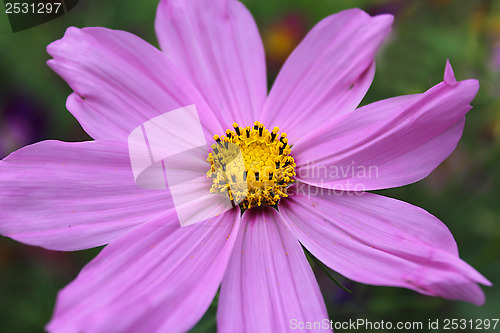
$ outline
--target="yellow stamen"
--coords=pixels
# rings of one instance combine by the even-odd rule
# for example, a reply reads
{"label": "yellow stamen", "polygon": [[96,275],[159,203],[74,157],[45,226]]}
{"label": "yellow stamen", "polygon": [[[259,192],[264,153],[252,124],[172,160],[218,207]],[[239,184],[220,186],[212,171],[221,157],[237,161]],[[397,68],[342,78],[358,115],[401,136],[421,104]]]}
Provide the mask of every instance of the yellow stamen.
{"label": "yellow stamen", "polygon": [[277,204],[281,198],[287,197],[287,190],[295,175],[295,161],[291,155],[291,149],[285,132],[278,136],[279,128],[275,127],[271,133],[261,122],[255,122],[254,126],[240,127],[237,123],[233,123],[234,130],[226,130],[226,136],[221,137],[217,135],[213,137],[217,144],[212,144],[212,151],[206,160],[212,165],[206,176],[212,179],[213,183],[210,191],[213,193],[226,195],[243,209],[248,209],[255,206],[268,205],[272,206]]}

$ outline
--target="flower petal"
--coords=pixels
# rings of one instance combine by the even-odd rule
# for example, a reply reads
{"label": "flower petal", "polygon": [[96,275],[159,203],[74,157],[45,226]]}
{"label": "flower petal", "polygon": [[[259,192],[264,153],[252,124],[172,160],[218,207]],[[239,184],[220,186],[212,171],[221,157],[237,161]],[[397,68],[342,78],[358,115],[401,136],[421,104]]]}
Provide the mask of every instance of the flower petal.
{"label": "flower petal", "polygon": [[[448,77],[446,81],[439,84],[422,94],[402,96],[388,99],[367,105],[319,129],[296,144],[293,150],[297,164],[298,178],[302,181],[313,185],[350,191],[362,191],[401,186],[423,179],[452,153],[462,135],[466,113],[471,109],[470,104],[479,89],[477,80],[467,80],[456,83]],[[447,69],[447,77],[451,72]]]}
{"label": "flower petal", "polygon": [[490,285],[490,282],[470,266],[459,258],[453,236],[442,222],[422,209],[404,202],[369,193],[358,195],[352,193],[344,194],[335,194],[328,190],[299,183],[295,189],[295,194],[282,203],[280,210],[301,243],[314,255],[331,268],[350,279],[367,284],[405,287],[427,295],[437,296],[455,300],[465,300],[478,305],[484,303],[484,295],[477,283]]}
{"label": "flower petal", "polygon": [[256,25],[250,13],[241,2],[233,0],[162,0],[158,7],[155,27],[161,48],[167,55],[195,84],[226,128],[231,127],[232,122],[238,122],[244,126],[253,124],[257,114],[261,109],[267,95],[267,88],[264,47]]}
{"label": "flower petal", "polygon": [[81,29],[69,27],[62,39],[54,42],[46,48],[54,59],[48,61],[48,65],[66,81],[75,92],[67,99],[67,108],[78,120],[87,133],[95,139],[119,139],[126,140],[132,130],[146,121],[171,110],[195,104],[199,113],[200,119],[209,133],[219,132],[223,130],[210,109],[197,90],[184,75],[179,72],[163,53],[138,37],[127,32],[98,28],[87,28]]}
{"label": "flower petal", "polygon": [[147,190],[141,189],[135,184],[130,164],[127,145],[122,143],[102,141],[75,143],[68,143],[56,141],[44,141],[21,149],[13,153],[0,162],[0,233],[21,242],[56,250],[78,250],[103,245],[123,235],[139,225],[156,217],[172,206],[169,191]]}
{"label": "flower petal", "polygon": [[294,324],[299,322],[328,320],[328,315],[316,280],[299,243],[286,227],[282,219],[274,209],[267,208],[244,212],[241,230],[237,237],[234,250],[221,286],[217,318],[219,332],[278,332],[291,331]]}
{"label": "flower petal", "polygon": [[85,267],[74,281],[59,293],[53,318],[46,328],[51,332],[182,332],[189,330],[201,318],[212,302],[222,279],[236,237],[229,237],[237,234],[239,226],[239,211],[234,209],[216,218],[186,227],[180,227],[174,214],[168,214],[144,225],[106,247],[96,258]]}
{"label": "flower petal", "polygon": [[287,133],[292,144],[326,121],[354,110],[362,100],[372,81],[374,73],[374,58],[376,52],[390,31],[393,17],[389,15],[371,17],[360,9],[350,9],[328,17],[314,27],[288,59],[276,80],[264,107],[260,120],[267,126],[278,126]]}

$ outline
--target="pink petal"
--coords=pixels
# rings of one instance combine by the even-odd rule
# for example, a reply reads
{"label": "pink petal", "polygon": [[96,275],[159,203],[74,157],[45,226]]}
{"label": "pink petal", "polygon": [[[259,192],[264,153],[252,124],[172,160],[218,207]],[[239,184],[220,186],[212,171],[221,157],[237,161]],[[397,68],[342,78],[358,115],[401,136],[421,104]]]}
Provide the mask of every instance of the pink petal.
{"label": "pink petal", "polygon": [[123,143],[99,141],[93,142],[69,143],[54,141],[44,141],[24,148],[10,155],[0,162],[0,233],[21,242],[56,250],[78,250],[103,245],[121,236],[141,224],[153,219],[172,207],[169,191],[145,190],[136,186],[131,169],[127,146]]}
{"label": "pink petal", "polygon": [[350,279],[367,284],[405,287],[427,295],[437,296],[455,300],[465,300],[479,305],[484,302],[484,295],[477,283],[492,285],[483,276],[459,258],[453,236],[442,222],[422,209],[404,202],[365,192],[361,195],[349,194],[336,194],[325,189],[299,184],[295,194],[283,202],[280,209],[291,228],[302,244],[314,255],[331,268]]}
{"label": "pink petal", "polygon": [[276,81],[265,104],[260,120],[267,126],[278,126],[287,133],[292,144],[323,123],[355,109],[363,98],[372,81],[374,73],[374,58],[376,52],[390,31],[393,17],[389,15],[371,17],[360,9],[350,9],[328,17],[316,25],[287,60]]}
{"label": "pink petal", "polygon": [[197,90],[184,75],[179,72],[163,53],[136,36],[125,32],[99,28],[89,28],[79,29],[70,27],[63,38],[50,44],[47,49],[53,59],[48,61],[49,66],[65,80],[75,92],[67,99],[67,108],[78,120],[84,129],[95,139],[126,139],[133,129],[150,119],[166,112],[195,103],[202,121],[207,128],[207,134],[222,131],[217,119]]}
{"label": "pink petal", "polygon": [[298,167],[298,178],[302,181],[313,185],[347,191],[362,191],[401,186],[423,179],[453,152],[462,134],[466,114],[471,108],[470,104],[479,89],[477,80],[465,80],[451,85],[451,67],[447,67],[447,82],[442,82],[426,92],[421,94],[396,97],[370,104],[326,125],[304,138],[294,146],[293,151]]}
{"label": "pink petal", "polygon": [[186,227],[181,227],[173,214],[168,214],[146,224],[108,246],[90,263],[85,267],[74,281],[59,293],[53,318],[46,328],[51,332],[184,332],[193,327],[209,307],[221,282],[239,227],[239,210],[234,209],[214,219]]}
{"label": "pink petal", "polygon": [[328,315],[316,280],[299,243],[286,227],[282,219],[274,209],[267,208],[244,212],[242,226],[236,240],[235,247],[222,283],[219,300],[217,319],[219,332],[279,332],[290,331],[293,325],[299,322],[328,320]]}
{"label": "pink petal", "polygon": [[267,95],[265,55],[261,38],[252,16],[241,2],[233,0],[162,0],[158,8],[155,27],[161,48],[167,55],[195,84],[226,128],[231,127],[232,122],[237,122],[244,126],[253,124],[257,114],[261,109]]}

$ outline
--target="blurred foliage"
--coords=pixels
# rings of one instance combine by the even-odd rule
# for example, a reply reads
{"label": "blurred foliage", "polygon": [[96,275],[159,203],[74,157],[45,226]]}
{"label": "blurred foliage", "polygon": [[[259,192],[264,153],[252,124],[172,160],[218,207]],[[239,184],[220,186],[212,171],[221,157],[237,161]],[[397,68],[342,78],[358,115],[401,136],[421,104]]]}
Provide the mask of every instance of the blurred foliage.
{"label": "blurred foliage", "polygon": [[[481,89],[468,116],[464,135],[455,152],[425,180],[409,186],[378,192],[424,208],[445,222],[456,238],[462,258],[475,267],[496,285],[500,282],[500,214],[498,189],[500,184],[500,1],[488,0],[315,0],[244,0],[247,6],[254,15],[264,39],[269,57],[270,85],[286,56],[314,24],[327,15],[355,6],[374,14],[390,13],[396,16],[391,38],[377,57],[377,73],[373,84],[363,104],[398,95],[422,92],[442,80],[446,58],[450,59],[458,79],[477,78],[481,84]],[[67,26],[100,26],[131,31],[157,46],[153,25],[157,0],[130,1],[126,0],[82,0],[72,11],[55,20],[34,28],[12,34],[4,17],[0,24],[0,140],[11,142],[7,148],[0,145],[0,157],[23,145],[43,139],[55,139],[77,141],[90,139],[65,108],[65,100],[71,89],[44,64],[50,58],[45,49],[49,43],[62,37]],[[97,253],[98,249],[73,253],[58,253],[25,246],[2,237],[0,241],[0,332],[39,332],[50,318],[57,291],[73,279],[84,264]],[[486,304],[482,307],[423,296],[406,289],[360,285],[335,275],[353,294],[348,294],[333,284],[321,270],[315,269],[331,318],[336,321],[363,318],[373,321],[426,321],[436,318],[498,318],[500,306],[500,288],[485,288]],[[215,332],[216,301],[193,332]],[[12,98],[28,101],[23,107],[27,113],[23,119],[11,122],[9,112]],[[31,121],[44,130],[34,134]],[[27,133],[20,137],[11,133]],[[38,120],[41,113],[45,121]]]}

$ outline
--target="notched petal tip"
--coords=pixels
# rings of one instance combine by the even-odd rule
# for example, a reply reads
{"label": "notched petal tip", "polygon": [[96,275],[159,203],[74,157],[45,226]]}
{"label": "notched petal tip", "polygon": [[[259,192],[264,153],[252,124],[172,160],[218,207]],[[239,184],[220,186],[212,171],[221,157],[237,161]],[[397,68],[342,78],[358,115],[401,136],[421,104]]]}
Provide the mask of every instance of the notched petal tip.
{"label": "notched petal tip", "polygon": [[453,69],[449,61],[449,59],[447,59],[444,76],[444,82],[449,85],[454,86],[457,84],[457,81],[455,77]]}
{"label": "notched petal tip", "polygon": [[56,40],[47,45],[46,50],[47,52],[50,56],[54,57],[54,52],[55,54],[56,49],[60,43],[62,39],[63,38]]}
{"label": "notched petal tip", "polygon": [[48,66],[52,69],[54,65],[54,61],[55,63],[54,59],[50,59],[46,61],[47,66]]}
{"label": "notched petal tip", "polygon": [[[357,15],[361,18],[366,19],[370,19],[370,18],[380,22],[381,24],[386,25],[389,27],[393,25],[394,19],[394,15],[390,14],[370,15],[370,14],[361,9],[357,8],[351,8],[353,9],[348,9],[341,12],[339,13],[343,13],[346,15],[350,15],[354,16]],[[332,15],[333,16],[336,14]]]}
{"label": "notched petal tip", "polygon": [[55,57],[56,52],[57,54],[57,49],[61,47],[65,44],[65,39],[69,38],[69,35],[73,33],[75,31],[82,30],[78,28],[73,26],[69,26],[66,30],[62,38],[58,39],[47,45],[46,49],[47,53],[53,57]]}
{"label": "notched petal tip", "polygon": [[389,28],[393,26],[392,25],[394,21],[394,16],[391,14],[380,14],[372,17],[375,18],[379,20],[389,27]]}

